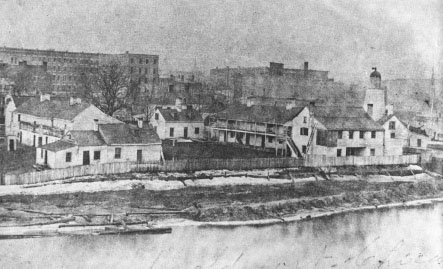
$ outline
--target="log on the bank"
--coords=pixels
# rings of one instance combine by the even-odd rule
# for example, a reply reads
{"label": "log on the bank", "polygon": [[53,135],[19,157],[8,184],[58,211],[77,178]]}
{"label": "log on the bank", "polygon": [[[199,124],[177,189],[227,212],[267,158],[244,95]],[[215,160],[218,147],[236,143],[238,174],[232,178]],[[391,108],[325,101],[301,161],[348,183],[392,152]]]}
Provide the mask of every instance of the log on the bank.
{"label": "log on the bank", "polygon": [[22,224],[12,225],[4,226],[0,226],[1,227],[21,227],[34,226],[51,225],[49,224],[65,223],[71,221],[75,221],[75,218],[73,217],[69,217],[63,219],[51,221],[45,222],[36,223]]}
{"label": "log on the bank", "polygon": [[[58,226],[59,228],[72,227],[79,227],[98,226],[106,226],[110,225],[114,226],[114,225],[118,226],[123,224],[120,222],[115,222],[111,223],[97,223],[79,224],[78,223],[72,224],[61,224]],[[141,221],[137,222],[129,222],[125,224],[127,225],[135,225],[146,224],[149,222],[145,221]]]}
{"label": "log on the bank", "polygon": [[188,212],[182,211],[158,211],[154,212],[130,212],[126,213],[126,216],[133,215],[157,215],[180,214],[188,214]]}

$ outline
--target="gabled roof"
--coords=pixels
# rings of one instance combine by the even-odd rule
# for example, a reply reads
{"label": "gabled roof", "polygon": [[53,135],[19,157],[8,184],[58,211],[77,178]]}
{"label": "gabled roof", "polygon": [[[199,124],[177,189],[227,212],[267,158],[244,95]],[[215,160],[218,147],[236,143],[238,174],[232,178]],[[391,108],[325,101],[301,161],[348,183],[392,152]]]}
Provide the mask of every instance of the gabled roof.
{"label": "gabled roof", "polygon": [[313,113],[314,118],[320,122],[329,130],[350,130],[373,131],[383,131],[384,129],[380,124],[376,122],[365,112],[363,108],[359,107],[335,106],[314,106],[310,108]]}
{"label": "gabled roof", "polygon": [[79,114],[91,105],[89,103],[83,102],[79,104],[70,105],[69,99],[54,100],[48,100],[41,102],[39,98],[33,98],[26,101],[18,107],[14,112],[31,115],[38,117],[54,118],[67,120],[71,120],[75,118]]}
{"label": "gabled roof", "polygon": [[420,135],[427,136],[428,136],[425,130],[419,127],[415,127],[410,124],[409,123],[409,127],[408,127],[408,123],[406,122],[408,119],[412,119],[411,114],[406,112],[402,113],[395,112],[395,113],[388,115],[383,116],[382,118],[377,121],[379,124],[383,124],[390,120],[391,118],[395,116],[402,125],[406,128],[410,128],[409,129],[409,131]]}
{"label": "gabled roof", "polygon": [[16,108],[17,108],[27,101],[32,99],[36,97],[32,96],[12,96],[13,101]]}
{"label": "gabled roof", "polygon": [[295,118],[305,107],[295,107],[289,110],[284,107],[275,106],[255,105],[249,107],[245,105],[232,105],[223,111],[218,113],[217,112],[217,117],[227,119],[246,121],[253,122],[263,122],[283,124]]}
{"label": "gabled roof", "polygon": [[73,143],[68,141],[62,140],[58,140],[58,141],[39,146],[39,148],[50,151],[55,152],[62,150],[71,148],[77,146]]}
{"label": "gabled roof", "polygon": [[100,146],[105,145],[105,143],[100,134],[98,131],[88,130],[83,130],[81,131],[72,131],[68,132],[71,134],[71,139],[76,145],[81,146]]}
{"label": "gabled roof", "polygon": [[162,115],[165,120],[165,121],[176,122],[204,122],[200,113],[193,109],[185,109],[180,111],[176,109],[163,109],[159,108],[158,110]]}
{"label": "gabled roof", "polygon": [[143,144],[162,143],[156,132],[151,128],[139,128],[131,126],[127,124],[99,124],[99,131],[102,138],[104,142],[108,145],[138,144]]}

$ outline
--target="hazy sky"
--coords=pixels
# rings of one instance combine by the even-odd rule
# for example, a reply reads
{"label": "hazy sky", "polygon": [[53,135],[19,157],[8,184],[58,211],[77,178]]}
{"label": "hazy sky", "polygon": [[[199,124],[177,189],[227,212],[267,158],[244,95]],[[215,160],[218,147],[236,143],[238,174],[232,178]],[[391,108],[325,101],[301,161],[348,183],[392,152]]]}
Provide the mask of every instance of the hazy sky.
{"label": "hazy sky", "polygon": [[377,66],[384,78],[405,78],[430,77],[433,66],[436,70],[437,76],[442,78],[443,67],[443,0],[378,0],[368,1],[320,0],[314,1],[302,0],[240,1],[230,0],[222,1],[200,0],[191,1],[179,0],[136,0],[132,1],[76,0],[18,0],[14,1],[0,0],[0,45],[17,47],[113,53],[129,51],[139,53],[160,54],[160,68],[164,70],[191,70],[195,59],[199,68],[205,70],[219,66],[265,66],[271,61],[284,62],[286,67],[300,68],[304,61],[309,61],[311,69],[330,70],[330,76],[337,80],[352,81],[366,79],[373,66]]}

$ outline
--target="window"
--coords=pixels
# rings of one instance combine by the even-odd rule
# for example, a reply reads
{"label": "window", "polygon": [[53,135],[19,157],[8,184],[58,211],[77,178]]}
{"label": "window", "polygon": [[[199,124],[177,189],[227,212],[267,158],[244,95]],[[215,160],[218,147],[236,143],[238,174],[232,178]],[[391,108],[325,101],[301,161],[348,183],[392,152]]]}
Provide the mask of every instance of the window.
{"label": "window", "polygon": [[395,138],[395,132],[393,132],[390,134],[390,138]]}
{"label": "window", "polygon": [[170,128],[169,136],[172,137],[174,136],[174,128]]}
{"label": "window", "polygon": [[48,144],[48,137],[46,137],[45,140],[45,144]]}
{"label": "window", "polygon": [[373,149],[370,149],[370,156],[375,156],[375,149],[371,148]]}
{"label": "window", "polygon": [[268,142],[271,143],[273,142],[273,138],[272,137],[268,137]]}
{"label": "window", "polygon": [[371,138],[376,138],[376,131],[372,131],[371,134]]}
{"label": "window", "polygon": [[140,65],[141,63],[142,65],[143,61],[140,57],[139,62]]}
{"label": "window", "polygon": [[199,133],[199,128],[195,128],[195,134],[198,135]]}
{"label": "window", "polygon": [[307,146],[306,145],[302,145],[302,153],[306,154]]}
{"label": "window", "polygon": [[307,123],[307,118],[306,115],[303,119],[303,123]]}
{"label": "window", "polygon": [[343,131],[338,131],[338,139],[342,139],[343,135]]}
{"label": "window", "polygon": [[142,72],[142,68],[139,68],[139,74],[143,73]]}
{"label": "window", "polygon": [[153,63],[156,64],[157,62],[156,58],[155,60],[154,58]]}
{"label": "window", "polygon": [[341,157],[342,151],[342,149],[337,149],[337,157]]}
{"label": "window", "polygon": [[42,143],[43,139],[44,138],[40,137],[38,139],[38,146],[42,146]]}
{"label": "window", "polygon": [[18,114],[18,122],[22,121],[21,120],[21,116],[22,115]]}
{"label": "window", "polygon": [[42,149],[40,149],[41,154],[41,158],[43,158],[43,156],[44,150]]}
{"label": "window", "polygon": [[134,72],[134,68],[132,66],[130,69],[131,74],[132,73]]}
{"label": "window", "polygon": [[94,160],[100,160],[100,151],[94,151]]}
{"label": "window", "polygon": [[417,139],[417,147],[421,147],[421,139]]}
{"label": "window", "polygon": [[[230,132],[230,137],[233,138],[235,137],[235,133],[234,132]],[[196,127],[196,129],[197,129],[197,128]]]}
{"label": "window", "polygon": [[121,148],[115,148],[115,159],[120,159],[121,157]]}
{"label": "window", "polygon": [[360,131],[360,137],[359,135],[360,139],[364,139],[364,134],[365,132],[364,131]]}
{"label": "window", "polygon": [[174,91],[174,85],[169,85],[168,90],[170,93]]}
{"label": "window", "polygon": [[150,63],[149,62],[149,59],[146,59],[146,64]]}
{"label": "window", "polygon": [[66,152],[65,161],[66,162],[71,162],[72,157],[72,153],[70,152]]}
{"label": "window", "polygon": [[143,73],[147,74],[148,72],[148,68],[143,69],[146,71]]}
{"label": "window", "polygon": [[159,120],[159,113],[155,113],[155,120]]}
{"label": "window", "polygon": [[130,60],[131,65],[132,64],[134,63],[134,59],[132,57]]}
{"label": "window", "polygon": [[308,128],[303,127],[301,128],[300,129],[300,135],[304,136],[308,136],[308,131],[309,133]]}
{"label": "window", "polygon": [[390,121],[389,124],[389,130],[395,130],[395,121]]}
{"label": "window", "polygon": [[355,133],[353,131],[349,131],[349,139],[353,139],[353,134]]}

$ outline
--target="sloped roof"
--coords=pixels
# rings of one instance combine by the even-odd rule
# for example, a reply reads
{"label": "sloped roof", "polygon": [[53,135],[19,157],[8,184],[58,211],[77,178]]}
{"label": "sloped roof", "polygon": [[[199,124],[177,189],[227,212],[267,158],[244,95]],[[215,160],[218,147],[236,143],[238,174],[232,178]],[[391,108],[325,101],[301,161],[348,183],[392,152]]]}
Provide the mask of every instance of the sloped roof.
{"label": "sloped roof", "polygon": [[186,109],[179,111],[176,109],[158,109],[166,121],[181,122],[204,122],[200,113],[193,109]]}
{"label": "sloped roof", "polygon": [[71,105],[70,106],[69,99],[53,100],[47,100],[42,102],[37,98],[33,98],[24,102],[24,103],[17,107],[16,112],[19,113],[31,115],[39,117],[53,118],[69,120],[73,119],[80,113],[90,106],[90,104],[85,102],[79,104]]}
{"label": "sloped roof", "polygon": [[284,107],[275,106],[255,105],[249,107],[245,105],[232,105],[228,107],[228,108],[221,112],[217,113],[218,118],[232,119],[244,121],[255,122],[263,122],[283,124],[291,120],[299,114],[305,107],[295,107],[289,110]]}
{"label": "sloped roof", "polygon": [[374,131],[383,131],[384,129],[380,124],[376,122],[365,112],[363,108],[359,107],[333,106],[315,106],[310,108],[313,113],[314,118],[320,122],[329,130],[351,130]]}
{"label": "sloped roof", "polygon": [[62,150],[71,148],[77,146],[73,143],[68,141],[62,140],[58,140],[58,141],[39,146],[39,148],[50,151],[55,152]]}
{"label": "sloped roof", "polygon": [[83,130],[81,131],[70,131],[71,137],[75,144],[79,146],[100,146],[105,145],[105,143],[100,134],[98,131],[88,130]]}
{"label": "sloped roof", "polygon": [[133,127],[127,124],[99,124],[99,131],[104,142],[108,145],[119,144],[117,145],[126,144],[143,144],[162,143],[156,132],[151,128],[141,128]]}
{"label": "sloped roof", "polygon": [[402,112],[396,112],[392,114],[383,116],[382,118],[377,121],[378,123],[383,124],[388,121],[394,116],[396,116],[400,123],[402,124],[412,132],[420,135],[427,136],[428,136],[425,130],[419,127],[412,126],[410,123],[408,128],[408,126],[407,120],[408,122],[413,116],[414,112],[408,113],[410,112],[404,111]]}
{"label": "sloped roof", "polygon": [[414,133],[428,137],[428,136],[425,130],[418,127],[410,126],[409,125],[409,130]]}
{"label": "sloped roof", "polygon": [[16,107],[17,108],[27,101],[32,99],[36,97],[32,96],[14,96],[12,97],[14,102],[14,103]]}

